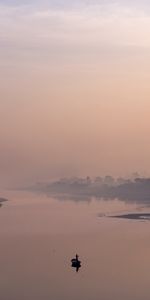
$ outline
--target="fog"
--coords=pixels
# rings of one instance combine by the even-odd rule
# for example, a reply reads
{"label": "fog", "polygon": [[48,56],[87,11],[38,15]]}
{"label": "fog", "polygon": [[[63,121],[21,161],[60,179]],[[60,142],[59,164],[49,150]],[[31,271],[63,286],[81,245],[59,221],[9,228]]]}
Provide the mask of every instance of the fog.
{"label": "fog", "polygon": [[150,39],[150,32],[149,5],[147,1],[141,2],[118,1],[117,3],[113,1],[79,1],[74,6],[72,1],[36,1],[29,2],[21,1],[0,1],[0,123],[0,186],[9,187],[26,185],[38,181],[53,179],[66,176],[95,176],[109,174],[113,176],[128,176],[133,172],[137,171],[145,176],[149,176],[150,165],[149,161],[150,145],[149,137],[150,93],[149,81]]}

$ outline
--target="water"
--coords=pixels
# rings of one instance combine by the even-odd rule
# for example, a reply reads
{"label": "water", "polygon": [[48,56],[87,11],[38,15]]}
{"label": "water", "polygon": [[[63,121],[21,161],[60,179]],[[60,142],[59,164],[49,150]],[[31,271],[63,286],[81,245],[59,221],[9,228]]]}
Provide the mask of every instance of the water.
{"label": "water", "polygon": [[[68,299],[103,300],[150,300],[150,294],[149,286],[150,268],[150,222],[148,221],[130,219],[110,218],[111,215],[124,214],[130,212],[149,212],[148,208],[140,208],[135,204],[130,203],[126,204],[120,200],[108,201],[97,200],[87,201],[66,201],[48,198],[42,195],[38,195],[22,192],[4,192],[0,194],[10,200],[5,202],[0,209],[0,299],[5,300],[64,300]],[[77,274],[71,266],[70,260],[74,257],[77,252],[79,254],[79,258],[83,263]]]}

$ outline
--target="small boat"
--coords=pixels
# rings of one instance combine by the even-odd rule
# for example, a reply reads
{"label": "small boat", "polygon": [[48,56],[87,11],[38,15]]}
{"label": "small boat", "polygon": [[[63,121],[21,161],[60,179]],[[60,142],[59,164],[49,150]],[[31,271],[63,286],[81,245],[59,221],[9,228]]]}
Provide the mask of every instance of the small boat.
{"label": "small boat", "polygon": [[77,258],[79,257],[76,253],[76,257],[72,259],[71,258],[72,267],[76,268],[77,273],[78,271],[81,266],[81,261]]}

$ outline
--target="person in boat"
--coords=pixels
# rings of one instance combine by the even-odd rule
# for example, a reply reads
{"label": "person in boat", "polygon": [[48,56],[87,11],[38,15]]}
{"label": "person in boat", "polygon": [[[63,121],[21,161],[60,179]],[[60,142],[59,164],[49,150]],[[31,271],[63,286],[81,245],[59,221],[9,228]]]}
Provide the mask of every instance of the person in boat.
{"label": "person in boat", "polygon": [[76,261],[79,262],[78,258],[80,257],[76,254]]}
{"label": "person in boat", "polygon": [[80,262],[78,258],[80,257],[76,254],[75,258],[71,259],[71,262],[77,264],[81,263]]}

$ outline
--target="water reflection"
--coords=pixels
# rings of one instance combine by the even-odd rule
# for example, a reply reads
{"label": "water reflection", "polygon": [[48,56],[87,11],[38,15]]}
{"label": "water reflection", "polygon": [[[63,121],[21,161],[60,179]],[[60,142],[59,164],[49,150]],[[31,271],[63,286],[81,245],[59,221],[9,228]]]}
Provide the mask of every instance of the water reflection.
{"label": "water reflection", "polygon": [[[149,223],[136,221],[132,222],[129,220],[123,221],[109,218],[106,216],[128,215],[130,210],[135,214],[137,205],[130,203],[125,203],[122,201],[97,201],[93,199],[90,204],[86,202],[58,201],[40,195],[17,193],[5,194],[10,200],[0,214],[0,238],[1,242],[0,269],[0,283],[1,299],[30,300],[34,299],[39,300],[44,299],[63,300],[68,299],[97,300],[101,299],[106,300],[127,300],[150,300],[150,295],[149,288],[150,252]],[[150,210],[137,211],[139,217],[149,217],[145,213],[150,213]],[[76,256],[76,251],[81,257],[82,265],[72,263],[71,259],[80,260],[80,256]],[[101,217],[107,215],[103,218],[97,218],[98,212]],[[84,266],[83,261],[82,257],[84,257]]]}

